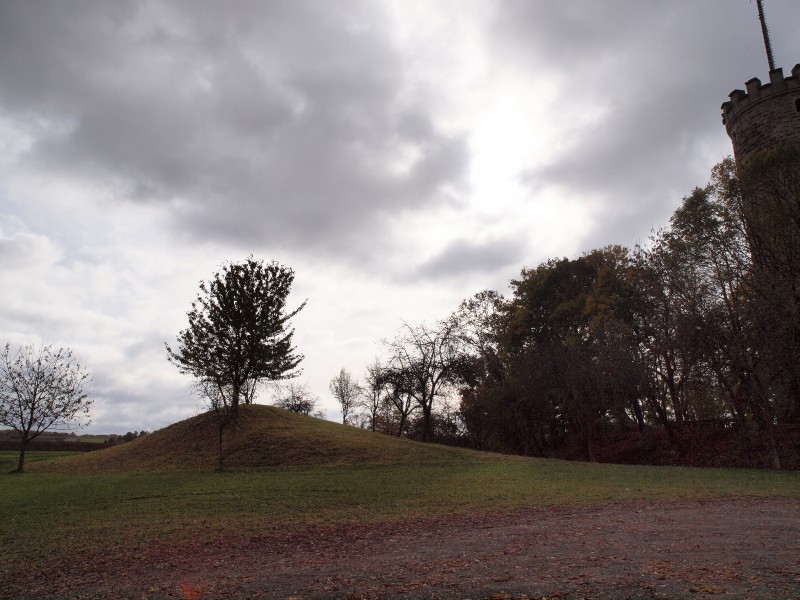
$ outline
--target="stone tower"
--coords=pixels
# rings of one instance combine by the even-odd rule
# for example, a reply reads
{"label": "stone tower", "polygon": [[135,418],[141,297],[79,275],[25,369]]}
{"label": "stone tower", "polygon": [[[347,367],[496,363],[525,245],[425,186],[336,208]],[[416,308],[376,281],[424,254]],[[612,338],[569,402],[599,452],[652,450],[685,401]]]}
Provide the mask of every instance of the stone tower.
{"label": "stone tower", "polygon": [[730,95],[730,100],[722,104],[722,119],[733,145],[735,158],[738,164],[745,164],[752,153],[780,146],[800,146],[800,64],[796,64],[792,70],[790,77],[784,77],[782,69],[778,68],[769,71],[770,82],[764,84],[756,77],[746,83],[746,92],[737,88]]}

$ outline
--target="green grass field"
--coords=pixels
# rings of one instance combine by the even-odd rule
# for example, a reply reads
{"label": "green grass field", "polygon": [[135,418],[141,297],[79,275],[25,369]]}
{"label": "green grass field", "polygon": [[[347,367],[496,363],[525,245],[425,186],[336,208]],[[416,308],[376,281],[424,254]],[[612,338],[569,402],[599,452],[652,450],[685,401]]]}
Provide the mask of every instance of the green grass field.
{"label": "green grass field", "polygon": [[[57,458],[61,458],[81,454],[80,452],[40,451],[27,451],[25,459],[26,466],[37,462],[48,461]],[[0,474],[5,474],[17,468],[19,453],[15,451],[0,451]]]}
{"label": "green grass field", "polygon": [[[104,545],[120,549],[133,545],[200,532],[212,535],[265,535],[274,527],[302,527],[314,524],[371,523],[473,512],[500,512],[539,507],[589,505],[641,500],[699,499],[723,496],[800,496],[800,473],[606,465],[537,460],[473,460],[450,462],[360,466],[275,467],[255,472],[112,473],[76,475],[45,473],[0,476],[0,510],[5,517],[0,527],[0,562],[24,555],[31,558],[68,548]],[[13,462],[13,453],[0,453],[0,462]]]}
{"label": "green grass field", "polygon": [[800,472],[786,472],[607,465],[500,456],[415,443],[261,407],[251,409],[249,422],[226,440],[230,472],[215,473],[215,430],[206,417],[195,417],[130,443],[90,453],[29,452],[27,474],[6,474],[16,466],[16,452],[0,453],[0,562],[41,558],[50,553],[105,549],[122,553],[140,545],[197,534],[209,536],[269,535],[271,531],[330,524],[373,523],[478,512],[493,513],[559,506],[603,505],[616,502],[690,500],[728,496],[800,496]]}

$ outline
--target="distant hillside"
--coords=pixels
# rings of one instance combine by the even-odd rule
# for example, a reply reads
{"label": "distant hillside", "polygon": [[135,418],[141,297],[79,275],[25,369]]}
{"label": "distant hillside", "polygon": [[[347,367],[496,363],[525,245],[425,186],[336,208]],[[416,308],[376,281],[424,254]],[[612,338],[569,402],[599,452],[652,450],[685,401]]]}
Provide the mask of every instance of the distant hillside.
{"label": "distant hillside", "polygon": [[[100,444],[119,436],[115,436],[111,434],[84,434],[80,435],[72,432],[44,431],[35,438],[34,442],[38,441],[57,442],[71,443],[75,442],[92,443]],[[19,442],[20,438],[18,433],[12,429],[0,429],[0,441],[8,441]]]}
{"label": "distant hillside", "polygon": [[[120,436],[106,435],[77,435],[73,432],[45,431],[28,443],[27,451],[79,451],[83,452],[101,449],[112,444],[114,438]],[[0,430],[0,451],[19,451],[21,447],[21,439],[15,430]]]}
{"label": "distant hillside", "polygon": [[[395,463],[409,461],[442,461],[465,460],[489,456],[472,451],[410,441],[305,416],[274,407],[259,405],[241,406],[241,415],[235,428],[224,430],[223,443],[226,468],[239,470],[278,466],[377,463]],[[218,431],[213,413],[209,412],[174,424],[128,443],[98,451],[29,465],[31,471],[82,473],[93,472],[215,470],[217,466]]]}

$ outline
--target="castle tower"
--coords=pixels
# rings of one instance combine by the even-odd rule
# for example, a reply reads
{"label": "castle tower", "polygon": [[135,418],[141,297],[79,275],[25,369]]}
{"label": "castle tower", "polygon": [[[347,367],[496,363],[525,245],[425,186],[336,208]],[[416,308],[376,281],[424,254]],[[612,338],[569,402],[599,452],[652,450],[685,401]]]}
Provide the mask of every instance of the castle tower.
{"label": "castle tower", "polygon": [[764,84],[756,77],[746,83],[746,92],[737,88],[730,95],[730,100],[722,104],[722,119],[733,145],[735,158],[738,164],[745,164],[752,153],[780,146],[800,146],[800,64],[796,64],[792,70],[790,77],[784,77],[782,69],[778,68],[769,71],[770,82]]}

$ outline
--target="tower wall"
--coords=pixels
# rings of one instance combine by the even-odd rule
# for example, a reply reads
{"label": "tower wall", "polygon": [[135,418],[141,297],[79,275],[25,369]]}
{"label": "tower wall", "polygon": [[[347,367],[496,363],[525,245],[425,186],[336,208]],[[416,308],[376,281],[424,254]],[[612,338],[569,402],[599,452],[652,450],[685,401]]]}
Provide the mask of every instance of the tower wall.
{"label": "tower wall", "polygon": [[746,91],[737,89],[730,93],[730,100],[722,104],[722,120],[731,139],[737,163],[744,164],[754,152],[785,145],[800,146],[800,63],[792,69],[792,76],[784,78],[781,68],[770,71],[770,82],[763,85],[757,77],[746,82]]}

